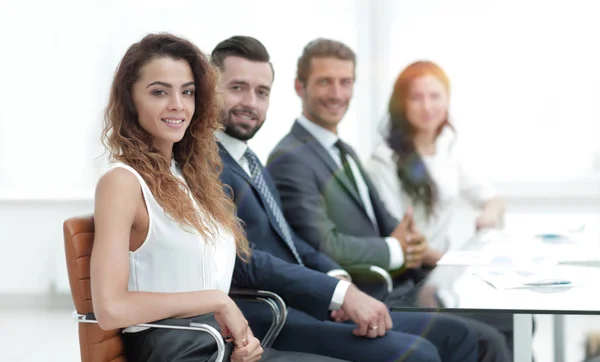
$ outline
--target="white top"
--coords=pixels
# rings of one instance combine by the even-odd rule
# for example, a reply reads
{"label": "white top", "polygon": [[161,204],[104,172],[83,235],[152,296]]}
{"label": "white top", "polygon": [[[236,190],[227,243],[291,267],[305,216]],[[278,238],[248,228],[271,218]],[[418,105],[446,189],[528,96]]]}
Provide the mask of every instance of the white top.
{"label": "white top", "polygon": [[401,182],[397,175],[397,167],[394,159],[395,155],[385,142],[378,146],[365,166],[389,212],[396,217],[401,218],[407,205],[412,205],[414,209],[414,220],[419,230],[424,233],[429,243],[434,249],[444,252],[450,248],[449,239],[447,233],[461,195],[477,207],[482,207],[485,202],[496,197],[496,188],[469,163],[454,132],[446,126],[436,141],[436,154],[422,157],[426,167],[438,188],[438,201],[434,208],[434,214],[429,218],[422,204],[414,205],[408,196],[403,190]]}
{"label": "white top", "polygon": [[[147,209],[149,218],[149,224],[147,236],[142,245],[135,251],[129,251],[129,278],[128,291],[161,292],[174,293],[217,289],[229,293],[236,256],[236,248],[234,236],[220,226],[211,241],[205,240],[199,233],[189,226],[183,227],[176,221],[167,215],[164,210],[158,203],[140,174],[131,167],[122,163],[115,163],[108,170],[118,167],[129,170],[136,176],[140,184]],[[180,169],[174,160],[170,170],[185,182]],[[146,328],[134,327],[128,327],[123,332],[136,332]],[[193,198],[198,212],[202,212]]]}
{"label": "white top", "polygon": [[[301,114],[297,120],[299,124],[307,130],[328,152],[339,167],[343,167],[339,150],[334,144],[339,140],[338,135],[310,121]],[[360,196],[370,218],[376,229],[378,229],[378,225],[374,213],[369,193],[368,187],[361,174],[357,164],[353,157],[349,157],[348,161],[354,177],[356,181]],[[388,237],[384,239],[388,245],[390,256],[390,262],[389,269],[394,270],[400,268],[404,262],[404,255],[399,241],[393,237]]]}
{"label": "white top", "polygon": [[[250,177],[251,174],[247,160],[244,155],[248,147],[247,143],[230,136],[221,131],[216,131],[215,136],[230,155]],[[329,310],[335,310],[340,309],[343,303],[347,290],[350,285],[350,283],[344,280],[340,280],[336,286],[330,303]],[[334,277],[342,275],[346,276],[350,281],[351,279],[350,275],[345,271],[341,269],[335,269],[328,272],[327,274]]]}

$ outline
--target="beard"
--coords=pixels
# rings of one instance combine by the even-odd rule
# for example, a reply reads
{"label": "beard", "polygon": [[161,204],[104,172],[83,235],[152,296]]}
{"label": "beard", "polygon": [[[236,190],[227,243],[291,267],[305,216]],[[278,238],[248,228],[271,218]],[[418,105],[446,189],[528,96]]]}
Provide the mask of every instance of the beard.
{"label": "beard", "polygon": [[229,112],[224,112],[223,118],[224,130],[225,133],[232,137],[242,141],[247,141],[253,138],[254,136],[260,129],[264,123],[264,119],[256,123],[256,125],[235,124],[230,110]]}

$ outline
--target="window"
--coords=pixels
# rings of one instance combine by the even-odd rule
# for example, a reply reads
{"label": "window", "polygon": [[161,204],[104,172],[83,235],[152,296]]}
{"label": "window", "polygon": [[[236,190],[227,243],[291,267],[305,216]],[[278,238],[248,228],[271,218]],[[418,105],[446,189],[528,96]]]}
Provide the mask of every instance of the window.
{"label": "window", "polygon": [[555,183],[574,186],[587,180],[597,192],[600,181],[600,80],[600,53],[597,46],[600,24],[597,20],[600,4],[593,0],[561,1],[557,0],[497,1],[460,0],[451,2],[439,0],[411,1],[391,1],[380,2],[381,35],[377,53],[383,71],[378,80],[379,94],[383,95],[374,109],[383,111],[398,73],[410,63],[419,59],[433,60],[446,70],[451,80],[451,117],[474,159],[499,184],[525,184]]}
{"label": "window", "polygon": [[[5,48],[11,51],[4,54],[0,75],[4,85],[0,88],[0,97],[3,101],[0,126],[0,198],[64,198],[91,197],[98,177],[105,167],[103,148],[100,143],[101,122],[113,74],[119,61],[128,47],[149,32],[167,31],[188,38],[208,53],[220,41],[234,35],[251,35],[263,42],[271,54],[276,73],[270,108],[264,128],[251,143],[258,155],[264,159],[282,136],[288,131],[302,107],[293,87],[297,59],[306,43],[319,36],[335,38],[356,49],[359,30],[356,25],[358,1],[329,1],[309,0],[298,2],[267,0],[250,2],[242,0],[216,1],[174,0],[169,2],[152,0],[96,2],[96,6],[73,0],[59,0],[51,2],[38,1],[34,4],[15,2],[0,7],[0,32],[11,35],[18,27],[20,34],[14,37],[5,36]],[[355,117],[352,109],[345,126],[352,131]],[[34,25],[29,28],[20,26],[21,18]]]}

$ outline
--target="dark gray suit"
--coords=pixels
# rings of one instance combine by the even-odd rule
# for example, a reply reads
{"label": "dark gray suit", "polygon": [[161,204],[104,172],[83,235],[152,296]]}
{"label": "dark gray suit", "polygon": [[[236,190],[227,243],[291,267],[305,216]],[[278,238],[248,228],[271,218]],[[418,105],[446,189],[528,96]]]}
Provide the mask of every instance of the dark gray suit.
{"label": "dark gray suit", "polygon": [[[357,154],[348,146],[348,152],[360,169],[363,178],[368,187],[371,201],[377,223],[377,227],[372,223],[365,210],[358,194],[353,187],[350,180],[324,147],[299,123],[295,122],[290,132],[281,140],[270,154],[267,167],[279,191],[285,216],[295,233],[308,242],[316,249],[324,252],[341,265],[345,267],[360,264],[373,264],[389,270],[390,262],[389,248],[384,238],[389,236],[399,222],[388,213],[369,177],[363,170]],[[491,326],[468,318],[455,317],[477,332],[479,339],[479,347],[480,361],[508,362],[512,359],[504,336]],[[395,288],[392,298],[400,297],[425,271],[421,269],[413,269],[400,273],[395,273],[394,283]]]}
{"label": "dark gray suit", "polygon": [[[318,250],[323,251],[344,267],[359,264],[370,264],[379,266],[387,270],[390,265],[390,255],[388,246],[384,239],[389,236],[398,223],[386,210],[366,173],[362,171],[363,177],[369,188],[373,209],[378,225],[378,231],[366,213],[359,195],[342,169],[337,165],[328,152],[312,135],[296,122],[290,133],[281,140],[269,156],[267,168],[273,177],[281,197],[286,218],[296,233]],[[351,157],[359,160],[353,150],[348,146]]]}

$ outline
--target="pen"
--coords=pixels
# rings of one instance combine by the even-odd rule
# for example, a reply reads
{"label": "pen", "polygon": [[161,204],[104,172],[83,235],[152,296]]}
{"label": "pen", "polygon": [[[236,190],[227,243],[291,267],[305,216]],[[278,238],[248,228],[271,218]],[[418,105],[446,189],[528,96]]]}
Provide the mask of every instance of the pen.
{"label": "pen", "polygon": [[539,280],[541,281],[536,281],[523,283],[524,285],[533,286],[538,286],[557,285],[567,285],[571,284],[571,281],[565,280]]}

